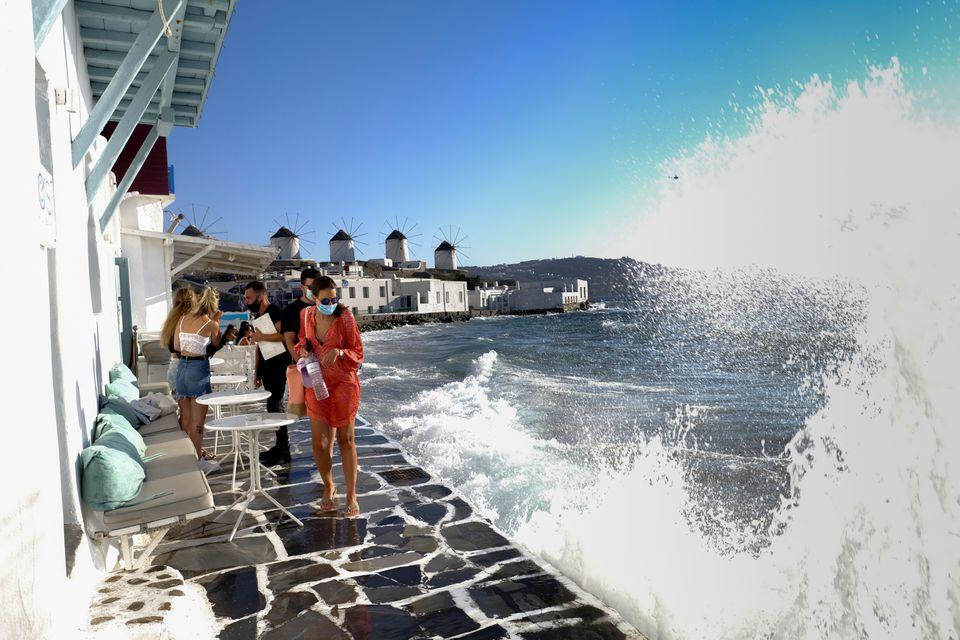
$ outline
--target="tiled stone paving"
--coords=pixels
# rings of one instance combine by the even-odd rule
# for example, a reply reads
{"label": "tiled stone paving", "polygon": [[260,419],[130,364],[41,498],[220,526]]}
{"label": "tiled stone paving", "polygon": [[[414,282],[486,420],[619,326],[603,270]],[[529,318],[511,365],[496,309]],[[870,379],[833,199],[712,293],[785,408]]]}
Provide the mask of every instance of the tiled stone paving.
{"label": "tiled stone paving", "polygon": [[[237,517],[224,516],[219,523],[208,517],[173,530],[154,556],[153,576],[171,568],[177,577],[202,587],[216,617],[221,640],[263,639],[398,640],[409,638],[607,640],[643,637],[597,600],[537,562],[475,513],[468,503],[423,470],[408,463],[397,446],[369,427],[357,427],[360,466],[358,493],[361,517],[344,519],[342,470],[336,458],[334,471],[341,494],[338,512],[317,512],[322,489],[310,451],[309,424],[303,421],[291,426],[292,464],[275,467],[278,479],[263,477],[269,492],[305,522],[302,528],[287,519],[278,523],[277,511],[263,498],[254,501],[233,543],[225,540]],[[228,469],[209,476],[218,505],[227,506],[233,502]]]}

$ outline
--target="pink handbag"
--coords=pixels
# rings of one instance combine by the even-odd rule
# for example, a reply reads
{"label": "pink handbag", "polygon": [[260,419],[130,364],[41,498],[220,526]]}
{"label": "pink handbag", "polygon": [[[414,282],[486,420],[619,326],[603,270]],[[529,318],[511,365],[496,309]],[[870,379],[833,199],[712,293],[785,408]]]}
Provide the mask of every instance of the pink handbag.
{"label": "pink handbag", "polygon": [[295,364],[287,367],[286,374],[288,394],[288,412],[301,417],[306,416],[305,392],[301,374]]}

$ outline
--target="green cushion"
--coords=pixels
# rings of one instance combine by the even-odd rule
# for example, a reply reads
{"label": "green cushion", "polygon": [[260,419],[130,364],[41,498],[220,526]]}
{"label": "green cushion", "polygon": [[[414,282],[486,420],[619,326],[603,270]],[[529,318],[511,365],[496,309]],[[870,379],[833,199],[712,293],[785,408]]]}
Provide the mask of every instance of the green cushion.
{"label": "green cushion", "polygon": [[137,378],[127,366],[121,363],[118,363],[111,368],[109,372],[109,379],[111,383],[117,380],[123,380],[137,385]]}
{"label": "green cushion", "polygon": [[140,423],[136,413],[128,402],[118,397],[113,397],[105,400],[106,401],[102,404],[101,413],[120,415],[124,417],[130,424],[135,426]]}
{"label": "green cushion", "polygon": [[142,437],[129,423],[126,419],[119,415],[100,413],[97,418],[94,444],[106,446],[126,452],[142,464],[141,459],[145,453],[147,447]]}
{"label": "green cushion", "polygon": [[134,384],[128,381],[119,379],[106,384],[106,394],[108,398],[117,397],[124,399],[128,402],[132,402],[140,398],[139,390]]}
{"label": "green cushion", "polygon": [[144,468],[124,452],[105,446],[93,445],[81,451],[82,478],[81,483],[81,492],[84,502],[94,509],[104,511],[118,508],[138,495],[142,487],[145,477]]}
{"label": "green cushion", "polygon": [[116,413],[106,413],[102,412],[97,415],[95,422],[95,426],[93,443],[104,433],[108,431],[115,426],[121,427],[125,426],[132,427],[125,417]]}

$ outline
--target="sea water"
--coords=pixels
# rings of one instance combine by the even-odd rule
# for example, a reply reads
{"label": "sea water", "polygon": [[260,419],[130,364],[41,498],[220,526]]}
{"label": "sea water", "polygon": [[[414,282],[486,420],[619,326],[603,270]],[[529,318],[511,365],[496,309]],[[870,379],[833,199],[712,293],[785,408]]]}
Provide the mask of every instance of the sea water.
{"label": "sea water", "polygon": [[537,317],[497,318],[365,334],[368,363],[362,372],[363,411],[406,446],[415,460],[457,486],[490,518],[560,570],[611,605],[651,638],[960,638],[960,391],[956,382],[960,350],[960,178],[960,125],[952,114],[921,109],[895,60],[859,81],[838,85],[815,78],[788,94],[769,94],[738,138],[714,139],[664,165],[682,178],[657,196],[619,252],[670,266],[624,274],[636,293],[619,308]]}

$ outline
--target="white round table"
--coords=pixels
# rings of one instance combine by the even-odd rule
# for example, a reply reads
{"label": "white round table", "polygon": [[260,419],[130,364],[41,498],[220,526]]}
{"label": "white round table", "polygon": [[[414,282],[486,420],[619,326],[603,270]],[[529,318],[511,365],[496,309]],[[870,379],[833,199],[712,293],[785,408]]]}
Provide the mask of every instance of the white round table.
{"label": "white round table", "polygon": [[240,384],[247,380],[247,376],[239,374],[212,374],[210,378],[211,385],[221,385]]}
{"label": "white round table", "polygon": [[[212,430],[246,435],[249,446],[248,456],[251,461],[250,470],[250,484],[246,491],[241,494],[236,501],[214,519],[216,521],[238,504],[243,503],[242,509],[227,542],[233,540],[250,503],[258,494],[263,496],[299,525],[303,526],[302,522],[262,488],[260,469],[261,465],[253,462],[259,454],[259,435],[262,431],[276,429],[293,423],[298,419],[296,415],[285,413],[261,413],[226,417],[209,423],[206,426]],[[236,469],[236,459],[235,457],[234,474]]]}
{"label": "white round table", "polygon": [[[197,403],[213,407],[213,420],[220,420],[223,416],[223,407],[262,401],[270,397],[270,392],[262,389],[254,390],[222,390],[203,395],[197,398]],[[234,437],[230,452],[222,459],[226,459],[231,454],[236,454],[239,450],[239,443],[238,438]],[[215,435],[214,450],[214,455],[218,455],[219,439],[219,431]],[[211,376],[212,385],[214,376]]]}

